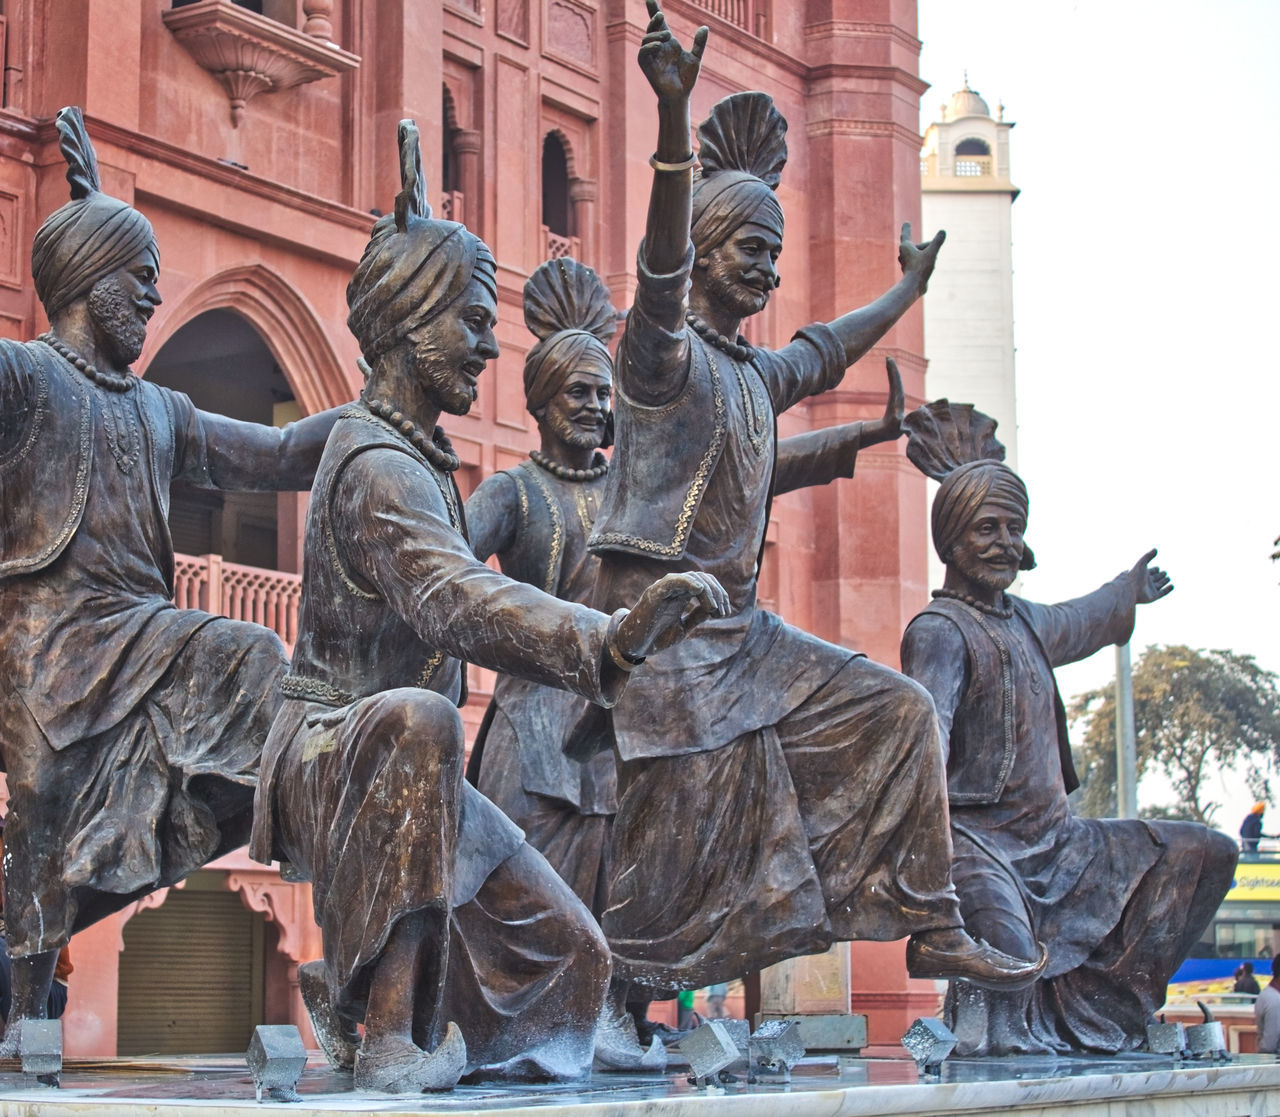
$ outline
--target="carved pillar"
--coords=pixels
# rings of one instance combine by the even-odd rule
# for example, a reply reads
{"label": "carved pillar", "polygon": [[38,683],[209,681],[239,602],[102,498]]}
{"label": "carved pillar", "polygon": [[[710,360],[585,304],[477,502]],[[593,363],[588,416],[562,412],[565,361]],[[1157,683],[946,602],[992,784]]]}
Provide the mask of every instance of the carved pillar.
{"label": "carved pillar", "polygon": [[569,187],[569,197],[573,207],[574,222],[573,227],[580,243],[579,251],[582,261],[593,267],[597,267],[596,252],[596,205],[598,194],[597,181],[578,178],[571,181]]}
{"label": "carved pillar", "polygon": [[480,177],[480,159],[482,151],[482,133],[474,129],[458,129],[453,136],[453,149],[457,159],[458,173],[458,187],[463,197],[464,212],[462,216],[454,214],[454,220],[464,221],[478,235],[483,235],[481,227],[482,210],[481,203],[482,191]]}
{"label": "carved pillar", "polygon": [[306,18],[302,30],[306,34],[330,43],[333,38],[333,29],[330,17],[332,13],[332,0],[303,0],[302,8]]}

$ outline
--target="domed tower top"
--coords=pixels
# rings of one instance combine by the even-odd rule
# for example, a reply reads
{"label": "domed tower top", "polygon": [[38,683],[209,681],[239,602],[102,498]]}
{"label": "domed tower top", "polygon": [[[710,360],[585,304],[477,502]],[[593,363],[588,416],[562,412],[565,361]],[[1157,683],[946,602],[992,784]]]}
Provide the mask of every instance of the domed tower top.
{"label": "domed tower top", "polygon": [[944,111],[944,120],[951,121],[957,120],[967,116],[979,116],[990,117],[990,110],[988,105],[978,92],[971,89],[968,83],[966,72],[964,88],[954,93]]}

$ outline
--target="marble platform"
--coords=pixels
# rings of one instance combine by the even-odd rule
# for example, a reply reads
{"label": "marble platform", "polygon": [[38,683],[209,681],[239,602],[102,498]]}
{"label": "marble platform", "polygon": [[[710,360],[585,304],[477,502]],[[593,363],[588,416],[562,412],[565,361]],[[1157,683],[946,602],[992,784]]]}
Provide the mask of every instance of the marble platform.
{"label": "marble platform", "polygon": [[1272,1056],[1243,1056],[1228,1063],[1182,1063],[1156,1056],[1103,1059],[1004,1059],[947,1061],[938,1080],[924,1080],[907,1058],[809,1059],[797,1069],[790,1084],[731,1085],[702,1091],[680,1075],[642,1076],[596,1075],[586,1082],[538,1086],[464,1086],[447,1095],[412,1097],[352,1093],[349,1077],[335,1075],[318,1062],[310,1063],[298,1087],[303,1099],[298,1103],[256,1102],[252,1081],[243,1062],[230,1057],[85,1062],[67,1062],[60,1090],[29,1083],[19,1073],[0,1074],[0,1117],[76,1117],[144,1114],[148,1117],[241,1117],[275,1111],[283,1117],[317,1117],[339,1113],[502,1117],[518,1113],[544,1117],[851,1117],[856,1115],[1015,1114],[1042,1117],[1162,1117],[1167,1114],[1221,1117],[1280,1115],[1280,1064]]}

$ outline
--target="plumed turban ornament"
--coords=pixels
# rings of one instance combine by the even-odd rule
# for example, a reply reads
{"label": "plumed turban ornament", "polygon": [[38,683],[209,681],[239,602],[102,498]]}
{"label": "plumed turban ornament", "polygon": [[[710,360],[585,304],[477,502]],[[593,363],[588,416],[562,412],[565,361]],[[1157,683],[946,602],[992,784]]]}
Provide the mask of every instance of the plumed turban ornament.
{"label": "plumed turban ornament", "polygon": [[784,226],[782,209],[775,192],[787,159],[786,136],[787,124],[769,96],[759,91],[731,95],[716,104],[698,130],[700,171],[693,181],[691,237],[698,257],[720,246],[746,222],[758,223],[782,236]]}
{"label": "plumed turban ornament", "polygon": [[[923,405],[905,417],[903,425],[908,437],[907,456],[919,470],[941,484],[932,504],[931,527],[935,549],[944,563],[983,503],[990,501],[1020,509],[1025,518],[1030,503],[1023,479],[1003,463],[1005,448],[995,437],[996,421],[967,404],[953,404],[944,399]],[[1029,546],[1024,549],[1021,570],[1034,569],[1035,559]]]}
{"label": "plumed turban ornament", "polygon": [[397,345],[409,332],[438,316],[458,299],[474,277],[496,298],[496,264],[488,246],[459,223],[433,219],[426,197],[418,130],[413,120],[401,120],[398,135],[402,188],[396,199],[394,212],[379,219],[347,289],[348,325],[359,342],[366,361],[371,362]]}
{"label": "plumed turban ornament", "polygon": [[524,315],[527,326],[539,340],[529,352],[524,364],[524,384],[528,410],[535,414],[551,400],[574,371],[588,370],[611,374],[612,362],[607,343],[616,331],[616,312],[603,283],[592,269],[570,257],[545,262],[533,274],[524,287]]}
{"label": "plumed turban ornament", "polygon": [[48,217],[37,231],[32,248],[32,271],[36,292],[49,318],[89,292],[96,282],[134,260],[141,253],[147,253],[152,267],[158,271],[158,254],[151,222],[132,206],[101,191],[98,164],[79,107],[64,107],[56,116],[61,151],[68,165],[66,176],[71,188],[71,200]]}

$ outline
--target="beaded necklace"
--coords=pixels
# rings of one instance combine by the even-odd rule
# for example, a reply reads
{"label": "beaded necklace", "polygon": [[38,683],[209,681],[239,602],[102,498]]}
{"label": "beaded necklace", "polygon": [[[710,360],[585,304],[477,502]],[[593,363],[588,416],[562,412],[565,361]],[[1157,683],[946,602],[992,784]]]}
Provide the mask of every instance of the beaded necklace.
{"label": "beaded necklace", "polygon": [[739,361],[748,361],[752,357],[752,347],[740,334],[736,343],[716,331],[707,323],[692,311],[687,311],[685,318],[690,328],[709,344]]}
{"label": "beaded necklace", "polygon": [[606,475],[609,468],[609,461],[598,451],[593,455],[593,466],[585,470],[571,468],[549,458],[537,449],[530,451],[530,459],[542,469],[563,480],[577,482],[583,482],[595,480]]}
{"label": "beaded necklace", "polygon": [[[969,606],[982,613],[1001,619],[1009,619],[1015,614],[1012,605],[999,606],[980,601],[970,595],[946,588],[933,590],[931,596],[935,598],[944,598],[957,600]],[[1003,593],[1000,600],[1005,600]]]}
{"label": "beaded necklace", "polygon": [[51,333],[47,332],[40,335],[37,339],[50,347],[90,380],[111,391],[118,392],[129,391],[135,387],[136,378],[131,374],[123,375],[101,371],[82,357],[71,347]]}
{"label": "beaded necklace", "polygon": [[445,472],[451,473],[457,470],[461,463],[444,431],[438,426],[434,428],[433,437],[429,437],[418,425],[384,400],[361,397],[361,401],[370,412],[390,425],[410,441],[417,450],[435,467]]}

